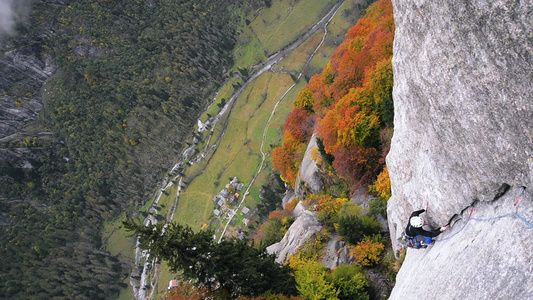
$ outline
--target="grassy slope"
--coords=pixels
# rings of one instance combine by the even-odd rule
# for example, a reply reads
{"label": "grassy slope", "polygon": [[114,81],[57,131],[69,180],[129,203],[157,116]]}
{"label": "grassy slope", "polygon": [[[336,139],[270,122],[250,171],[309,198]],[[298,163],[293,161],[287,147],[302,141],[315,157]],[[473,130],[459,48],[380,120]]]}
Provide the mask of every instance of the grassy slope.
{"label": "grassy slope", "polygon": [[[258,168],[261,158],[259,149],[265,125],[275,104],[293,83],[289,75],[266,73],[259,77],[238,99],[225,135],[218,149],[208,164],[204,162],[188,169],[185,180],[190,181],[180,197],[179,205],[173,220],[191,226],[195,230],[208,223],[214,207],[212,197],[219,192],[232,177],[237,176],[247,187]],[[301,1],[289,10],[288,1],[274,2],[271,8],[262,10],[249,26],[242,31],[235,53],[235,70],[239,67],[253,65],[266,58],[265,53],[274,53],[320,19],[318,13],[322,14],[335,1]],[[328,27],[328,38],[311,62],[309,67],[319,72],[327,63],[331,54],[337,46],[336,41],[342,40],[345,32],[356,23],[352,20],[358,17],[353,9],[358,0],[347,0]],[[292,102],[299,90],[305,86],[305,80],[300,80],[279,105],[267,131],[267,138],[262,151],[270,152],[270,145],[280,145],[283,133],[282,125],[292,107]],[[322,38],[323,30],[319,30],[313,37],[280,63],[275,69],[282,67],[286,70],[302,72],[304,63]],[[117,228],[107,241],[107,250],[113,253],[128,253],[131,258],[133,240],[125,238],[125,233],[120,230],[121,222],[116,222],[108,226]],[[272,166],[267,157],[266,166],[256,180],[246,199],[246,206],[254,206],[259,200],[259,187],[265,183]],[[162,264],[159,284],[155,293],[158,298],[165,293],[169,280],[175,278],[175,274],[170,273],[166,264]],[[160,213],[165,214],[176,195],[177,190],[175,186],[166,190],[169,196],[163,195],[160,201]],[[216,97],[215,104],[231,96],[233,81],[224,86]],[[201,120],[207,120],[207,113],[214,114],[220,109],[213,104]],[[125,289],[121,295],[121,299],[132,298],[130,289]],[[215,128],[211,143],[220,133],[222,129],[220,125]],[[276,32],[282,38],[272,38]],[[347,16],[343,11],[349,12]]]}
{"label": "grassy slope", "polygon": [[269,55],[288,45],[289,43],[302,34],[319,20],[323,14],[331,8],[336,1],[330,0],[326,1],[322,0],[308,0],[304,1],[300,1],[294,4],[295,1],[279,1],[273,2],[271,9],[261,11],[256,19],[251,25],[257,36],[260,40],[265,52]]}

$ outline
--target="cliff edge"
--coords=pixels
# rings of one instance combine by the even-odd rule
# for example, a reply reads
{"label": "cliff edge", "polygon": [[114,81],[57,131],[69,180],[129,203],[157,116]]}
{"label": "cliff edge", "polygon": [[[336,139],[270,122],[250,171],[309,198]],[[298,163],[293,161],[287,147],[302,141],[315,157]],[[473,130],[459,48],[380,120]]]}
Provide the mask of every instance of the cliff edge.
{"label": "cliff edge", "polygon": [[533,43],[533,6],[532,2],[506,1],[393,1],[396,26],[393,63],[394,73],[395,131],[387,161],[392,187],[392,197],[388,203],[388,222],[394,249],[399,249],[397,239],[403,230],[411,212],[430,204],[426,217],[432,228],[451,222],[452,228],[440,236],[435,244],[426,250],[409,249],[390,299],[412,299],[418,296],[427,299],[533,299],[533,224]]}

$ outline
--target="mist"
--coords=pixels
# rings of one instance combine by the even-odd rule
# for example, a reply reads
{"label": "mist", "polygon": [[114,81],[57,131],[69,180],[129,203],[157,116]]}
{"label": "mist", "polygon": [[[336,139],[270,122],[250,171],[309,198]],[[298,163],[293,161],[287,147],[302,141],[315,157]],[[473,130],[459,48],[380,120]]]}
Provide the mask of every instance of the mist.
{"label": "mist", "polygon": [[15,35],[16,33],[15,27],[19,22],[23,22],[27,17],[29,13],[30,9],[30,0],[0,0],[0,46],[2,40],[7,37]]}

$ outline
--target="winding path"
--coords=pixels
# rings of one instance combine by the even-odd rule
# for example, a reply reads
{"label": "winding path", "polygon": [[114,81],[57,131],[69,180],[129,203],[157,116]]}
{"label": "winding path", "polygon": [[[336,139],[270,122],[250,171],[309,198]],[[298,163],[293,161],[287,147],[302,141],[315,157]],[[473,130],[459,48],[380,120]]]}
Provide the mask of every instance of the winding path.
{"label": "winding path", "polygon": [[[262,159],[259,167],[256,173],[250,182],[247,188],[241,201],[238,206],[235,210],[235,212],[239,210],[244,202],[246,197],[249,193],[249,190],[252,186],[255,180],[260,173],[264,166],[267,154],[263,150],[264,143],[268,128],[272,118],[276,111],[279,104],[285,97],[296,85],[303,74],[304,73],[300,72],[295,82],[293,83],[276,103],[271,113],[269,118],[266,122],[262,137],[260,148]],[[343,2],[338,4],[329,12],[327,16],[323,18],[320,22],[327,20],[323,25],[324,27],[324,33],[321,41],[314,51],[307,60],[302,69],[306,67],[324,42],[327,35],[327,26],[332,19],[338,11]],[[232,214],[219,238],[219,243],[224,236],[227,229],[231,221],[236,214],[237,213]],[[318,22],[313,28],[317,27]],[[308,38],[312,35],[310,35],[306,38]]]}
{"label": "winding path", "polygon": [[[201,133],[207,128],[215,126],[226,112],[231,113],[235,102],[246,88],[256,79],[266,71],[279,72],[272,69],[273,67],[290,54],[320,29],[324,27],[324,34],[321,41],[305,63],[304,67],[308,65],[311,60],[322,45],[327,35],[327,26],[338,11],[345,1],[343,0],[337,2],[328,13],[305,33],[299,37],[292,43],[269,57],[266,61],[256,66],[258,68],[233,94],[218,114],[212,117],[204,124],[199,119],[197,123],[204,125],[199,128],[198,132]],[[158,276],[149,279],[148,271],[155,268],[155,262],[150,262],[149,257],[150,253],[136,248],[135,255],[135,263],[130,280],[130,284],[133,289],[135,300],[153,299],[154,286],[157,286]],[[162,192],[173,184],[177,180],[179,180],[178,188],[178,192],[168,220],[172,220],[176,209],[181,189],[182,180],[181,175],[173,175],[183,166],[185,161],[190,160],[194,154],[194,148],[198,145],[199,141],[195,138],[192,144],[188,148],[184,150],[179,160],[174,166],[165,180],[150,210],[148,215],[142,223],[146,225],[150,223],[155,224],[158,222],[153,216],[157,214],[156,206],[158,205]],[[294,84],[290,86],[282,96],[276,103],[266,124],[263,133],[260,149],[262,157],[261,163],[258,169],[247,188],[241,201],[235,211],[239,210],[244,202],[249,190],[264,166],[267,154],[263,150],[264,142],[267,130],[272,118],[275,113],[278,106],[285,97],[296,85],[303,72],[300,72]],[[205,158],[210,151],[216,151],[228,127],[229,119],[226,122],[222,133],[211,147],[205,147],[203,153],[197,156],[195,163]],[[233,214],[226,224],[219,238],[219,242],[223,237],[231,221],[235,214]],[[145,288],[149,282],[152,287],[150,294],[147,297]]]}

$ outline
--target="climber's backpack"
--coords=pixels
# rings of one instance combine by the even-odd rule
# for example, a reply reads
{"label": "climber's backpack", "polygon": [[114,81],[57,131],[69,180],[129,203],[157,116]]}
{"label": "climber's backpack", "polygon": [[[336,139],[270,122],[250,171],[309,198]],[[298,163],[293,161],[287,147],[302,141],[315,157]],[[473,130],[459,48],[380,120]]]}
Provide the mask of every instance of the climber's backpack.
{"label": "climber's backpack", "polygon": [[425,248],[428,246],[426,245],[422,245],[421,242],[416,240],[416,237],[413,237],[409,236],[403,231],[400,238],[401,243],[406,247],[414,248],[416,249]]}

